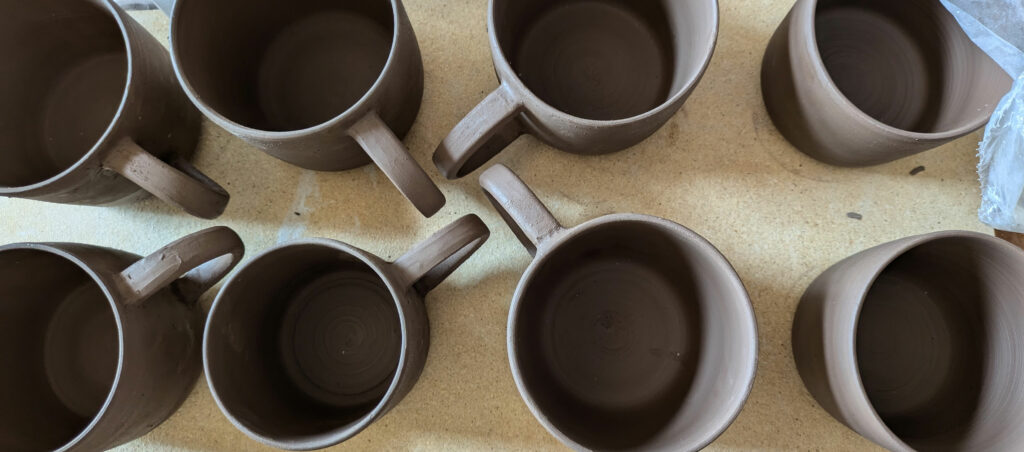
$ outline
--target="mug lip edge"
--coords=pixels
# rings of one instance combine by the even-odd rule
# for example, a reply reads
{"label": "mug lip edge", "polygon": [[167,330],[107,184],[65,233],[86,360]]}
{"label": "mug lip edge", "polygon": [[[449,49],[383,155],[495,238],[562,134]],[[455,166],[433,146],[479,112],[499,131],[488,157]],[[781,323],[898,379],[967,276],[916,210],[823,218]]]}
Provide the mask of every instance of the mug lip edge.
{"label": "mug lip edge", "polygon": [[108,145],[115,131],[120,125],[135,76],[134,66],[135,62],[134,53],[135,49],[130,38],[129,31],[121,14],[125,12],[112,0],[93,0],[96,5],[104,9],[111,17],[117,25],[124,45],[126,68],[125,81],[116,112],[109,120],[106,128],[103,133],[82,156],[59,172],[45,179],[26,185],[12,186],[0,185],[0,196],[27,195],[43,190],[55,184],[60,180],[68,177],[72,174],[79,171],[100,152],[100,150]]}
{"label": "mug lip edge", "polygon": [[[497,36],[494,9],[497,0],[489,0],[487,24],[493,64],[497,74],[499,85],[510,84],[520,97],[520,101],[527,105],[526,111],[541,109],[538,113],[554,116],[559,120],[573,123],[581,126],[594,128],[623,126],[648,120],[677,106],[681,108],[686,98],[692,94],[709,68],[716,49],[720,31],[721,14],[718,0],[710,0],[713,21],[708,45],[700,49],[705,56],[695,72],[670,96],[658,105],[639,114],[624,118],[605,120],[590,119],[570,114],[554,107],[535,94],[520,78],[510,62]],[[529,98],[521,98],[524,92]]]}
{"label": "mug lip edge", "polygon": [[117,329],[118,341],[118,356],[117,369],[113,381],[102,406],[92,417],[89,423],[85,426],[71,439],[63,443],[54,451],[61,452],[69,451],[80,444],[93,434],[96,428],[104,419],[112,405],[114,396],[119,388],[124,371],[125,343],[122,306],[115,299],[115,295],[103,278],[85,262],[73,254],[62,249],[60,245],[86,246],[92,248],[103,248],[98,246],[73,243],[27,242],[16,243],[0,246],[0,254],[10,251],[23,250],[41,252],[57,256],[77,266],[100,288],[104,295],[113,315]]}
{"label": "mug lip edge", "polygon": [[[806,19],[800,22],[797,27],[791,26],[787,38],[787,44],[791,49],[791,54],[796,38],[795,29],[807,27],[809,31],[808,35],[802,38],[803,44],[809,48],[809,59],[816,79],[820,81],[830,97],[837,100],[842,108],[853,115],[858,122],[877,131],[896,137],[924,141],[937,141],[952,140],[967,135],[988,123],[991,117],[991,113],[982,117],[955,128],[938,132],[916,132],[892,126],[876,119],[859,108],[838,88],[825,66],[817,40],[817,27],[814,22],[817,17],[817,8],[820,0],[799,0],[793,8],[800,8],[802,3],[809,11],[803,11],[809,18],[810,24]],[[993,112],[999,103],[998,99],[992,105]]]}
{"label": "mug lip edge", "polygon": [[[342,241],[326,238],[304,238],[285,242],[269,247],[242,264],[224,281],[211,306],[203,330],[202,353],[203,369],[207,385],[218,408],[234,427],[252,439],[265,445],[286,450],[315,450],[333,446],[344,442],[359,434],[383,415],[387,406],[394,398],[400,383],[407,373],[405,366],[409,349],[408,324],[406,314],[401,302],[407,297],[403,292],[399,292],[397,282],[389,272],[384,261],[375,255]],[[371,410],[346,427],[336,428],[318,434],[298,436],[293,439],[283,441],[257,432],[243,423],[228,409],[216,389],[209,369],[208,346],[215,312],[226,296],[228,290],[249,266],[273,253],[289,248],[303,246],[312,246],[329,248],[344,253],[361,261],[377,274],[387,287],[397,312],[401,329],[401,351],[395,373],[385,393]]]}
{"label": "mug lip edge", "polygon": [[[400,39],[403,35],[401,31],[402,25],[401,19],[403,6],[400,0],[388,0],[392,10],[393,31],[387,60],[374,82],[359,99],[345,110],[327,120],[307,128],[281,131],[271,131],[247,126],[229,118],[205,102],[196,90],[182,67],[177,44],[181,19],[177,19],[181,6],[187,0],[177,0],[169,17],[169,52],[174,74],[182,90],[192,102],[209,120],[230,133],[241,138],[279,142],[304,138],[328,131],[351,119],[359,119],[358,115],[377,110],[377,106],[372,104],[379,95],[379,91],[384,80],[394,66]],[[416,40],[413,29],[413,39]]]}
{"label": "mug lip edge", "polygon": [[720,426],[708,430],[712,433],[694,440],[690,445],[696,450],[706,447],[722,435],[735,421],[748,401],[756,379],[759,356],[759,342],[757,317],[750,298],[749,292],[735,268],[716,246],[695,231],[673,221],[652,215],[631,213],[614,213],[595,218],[574,227],[568,228],[561,234],[551,239],[551,243],[540,249],[520,278],[511,301],[506,329],[506,346],[512,375],[521,398],[534,416],[550,434],[574,450],[591,450],[561,432],[540,409],[537,403],[525,386],[517,355],[518,348],[515,342],[515,329],[518,323],[522,301],[522,295],[541,265],[563,244],[582,233],[610,224],[623,223],[638,223],[667,228],[677,236],[697,245],[719,264],[723,265],[722,269],[742,293],[739,304],[748,315],[744,315],[745,321],[749,321],[750,347],[745,358],[748,371],[742,376],[746,381],[741,394],[736,394],[736,405],[726,411]]}
{"label": "mug lip edge", "polygon": [[848,353],[843,357],[852,361],[854,371],[843,379],[848,380],[848,384],[855,384],[858,391],[854,396],[867,410],[876,426],[881,428],[883,433],[887,434],[894,443],[903,447],[907,450],[914,449],[891,429],[874,407],[869,398],[859,369],[856,345],[857,330],[864,305],[868,294],[881,274],[896,260],[916,248],[939,240],[950,239],[959,239],[976,240],[989,243],[1010,250],[1022,251],[1009,243],[994,236],[975,231],[961,230],[941,230],[907,237],[873,246],[851,255],[852,256],[888,245],[894,245],[895,249],[889,252],[883,262],[874,270],[868,282],[855,296],[857,307],[852,319],[848,347]]}

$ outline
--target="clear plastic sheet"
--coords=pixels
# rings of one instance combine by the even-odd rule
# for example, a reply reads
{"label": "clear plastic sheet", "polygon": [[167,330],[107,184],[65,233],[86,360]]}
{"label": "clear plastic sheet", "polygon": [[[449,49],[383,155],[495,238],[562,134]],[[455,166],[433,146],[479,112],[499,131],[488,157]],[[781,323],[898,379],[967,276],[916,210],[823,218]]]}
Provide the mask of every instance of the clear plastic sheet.
{"label": "clear plastic sheet", "polygon": [[979,212],[980,220],[997,229],[1024,233],[1024,150],[1024,0],[941,0],[945,7],[950,11],[973,41],[1015,79],[1012,89],[1002,100],[995,110],[985,132],[985,136],[979,148],[980,160],[978,170],[982,188],[982,202]]}

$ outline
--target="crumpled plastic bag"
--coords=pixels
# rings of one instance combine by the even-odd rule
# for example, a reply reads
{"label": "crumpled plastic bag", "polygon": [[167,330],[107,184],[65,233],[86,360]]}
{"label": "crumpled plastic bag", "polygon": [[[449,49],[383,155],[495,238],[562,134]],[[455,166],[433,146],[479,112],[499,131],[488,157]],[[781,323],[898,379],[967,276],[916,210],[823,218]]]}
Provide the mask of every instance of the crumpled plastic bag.
{"label": "crumpled plastic bag", "polygon": [[1024,0],[940,0],[957,20],[971,40],[1015,79],[1012,89],[999,103],[986,128],[984,139],[980,145],[978,170],[982,188],[982,202],[979,211],[979,219],[990,226],[1002,230],[1024,233]]}

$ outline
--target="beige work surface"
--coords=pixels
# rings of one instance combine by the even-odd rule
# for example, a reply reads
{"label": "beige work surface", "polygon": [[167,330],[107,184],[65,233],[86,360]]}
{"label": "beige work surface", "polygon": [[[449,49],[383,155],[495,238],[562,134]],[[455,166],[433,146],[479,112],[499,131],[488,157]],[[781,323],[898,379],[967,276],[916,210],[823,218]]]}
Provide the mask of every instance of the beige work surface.
{"label": "beige work surface", "polygon": [[[977,133],[937,150],[867,170],[825,167],[795,151],[774,128],[761,101],[759,71],[763,48],[793,0],[721,0],[721,26],[717,49],[708,71],[681,112],[653,137],[632,149],[606,156],[582,157],[558,151],[524,136],[496,159],[520,174],[566,226],[611,212],[634,212],[662,216],[689,227],[715,244],[734,265],[749,291],[758,320],[760,344],[756,383],[741,415],[708,450],[868,450],[874,447],[821,410],[801,384],[791,353],[789,326],[801,293],[816,275],[851,252],[905,236],[952,228],[991,232],[975,218],[980,196],[975,170]],[[374,166],[341,173],[313,173],[279,162],[206,122],[196,166],[230,190],[233,198],[224,216],[214,222],[192,218],[152,198],[136,204],[103,208],[68,206],[0,198],[0,242],[65,241],[97,244],[145,254],[185,234],[213,225],[230,225],[245,239],[249,257],[281,241],[301,237],[332,237],[391,259],[455,219],[470,212],[481,216],[492,230],[490,242],[426,299],[432,328],[430,356],[419,384],[394,411],[336,450],[558,450],[562,448],[533,417],[519,397],[510,372],[505,345],[506,321],[513,290],[531,258],[485,200],[474,174],[456,182],[444,181],[431,164],[431,153],[451,128],[496,85],[485,28],[486,0],[406,0],[406,6],[419,39],[426,72],[425,94],[419,118],[405,142],[448,197],[448,205],[434,218],[424,220]],[[176,415],[144,438],[121,447],[119,451],[244,451],[266,449],[233,428],[214,403],[204,379]],[[167,34],[167,20],[156,11],[134,15],[163,41]],[[207,310],[216,292],[209,292],[202,301]],[[909,173],[918,165],[927,168],[915,176]]]}

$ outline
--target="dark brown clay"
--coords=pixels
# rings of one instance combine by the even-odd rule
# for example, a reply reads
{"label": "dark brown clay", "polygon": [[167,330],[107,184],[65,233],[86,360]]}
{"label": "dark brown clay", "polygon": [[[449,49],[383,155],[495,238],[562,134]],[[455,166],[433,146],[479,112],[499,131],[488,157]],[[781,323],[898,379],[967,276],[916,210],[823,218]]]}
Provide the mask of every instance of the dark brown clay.
{"label": "dark brown clay", "polygon": [[172,415],[189,394],[201,369],[200,349],[202,313],[197,304],[199,297],[234,267],[244,252],[242,242],[232,230],[219,226],[186,237],[144,258],[123,251],[78,244],[16,244],[0,247],[0,412],[0,451],[95,451],[113,448],[142,436]]}
{"label": "dark brown clay", "polygon": [[769,43],[762,64],[762,92],[767,109],[778,130],[798,149],[821,162],[842,166],[868,166],[887,162],[937,147],[985,125],[1002,96],[1009,90],[1012,80],[994,61],[974,45],[939,0],[798,0]]}
{"label": "dark brown clay", "polygon": [[665,124],[682,106],[702,76],[712,56],[718,32],[718,6],[716,0],[678,1],[656,0],[490,0],[488,25],[493,61],[501,85],[462,120],[441,143],[432,158],[443,175],[450,179],[462,177],[483,165],[525,132],[556,148],[578,154],[601,154],[617,151],[639,143]]}
{"label": "dark brown clay", "polygon": [[222,188],[198,172],[188,162],[198,142],[200,116],[177,85],[168,53],[152,36],[111,0],[40,0],[29,2],[5,0],[0,2],[0,58],[7,62],[0,76],[0,159],[0,195],[70,204],[101,205],[137,198],[141,188],[197,217],[214,218],[222,213],[230,197]]}
{"label": "dark brown clay", "polygon": [[1024,252],[1000,239],[972,232],[951,231],[906,238],[863,251],[836,264],[813,282],[802,298],[793,325],[793,350],[799,372],[808,390],[825,410],[861,435],[890,450],[981,451],[1018,451],[1024,441],[1024,325],[1021,319],[1024,308]]}
{"label": "dark brown clay", "polygon": [[757,338],[754,314],[746,290],[727,260],[709,242],[682,226],[660,218],[631,214],[605,216],[565,230],[529,189],[508,168],[496,164],[481,175],[481,184],[490,200],[535,259],[523,275],[512,302],[507,337],[512,372],[521,395],[537,419],[558,439],[576,450],[697,450],[707,445],[729,426],[744,404],[753,382],[757,356]]}
{"label": "dark brown clay", "polygon": [[205,333],[204,358],[208,382],[217,404],[234,425],[256,441],[281,449],[306,450],[325,448],[353,437],[395,407],[414,386],[423,368],[429,347],[429,325],[423,298],[476,251],[490,234],[478,217],[470,215],[456,221],[391,263],[344,243],[323,239],[302,240],[273,248],[256,257],[227,282],[212,306]]}
{"label": "dark brown clay", "polygon": [[240,2],[196,0],[161,1],[164,11],[172,11],[171,50],[178,76],[189,97],[213,122],[277,158],[307,169],[326,171],[348,170],[374,162],[412,203],[427,217],[437,212],[445,203],[444,196],[413,158],[400,140],[410,129],[419,111],[423,88],[423,68],[416,36],[400,0],[351,1],[307,0],[285,2],[270,0]]}

